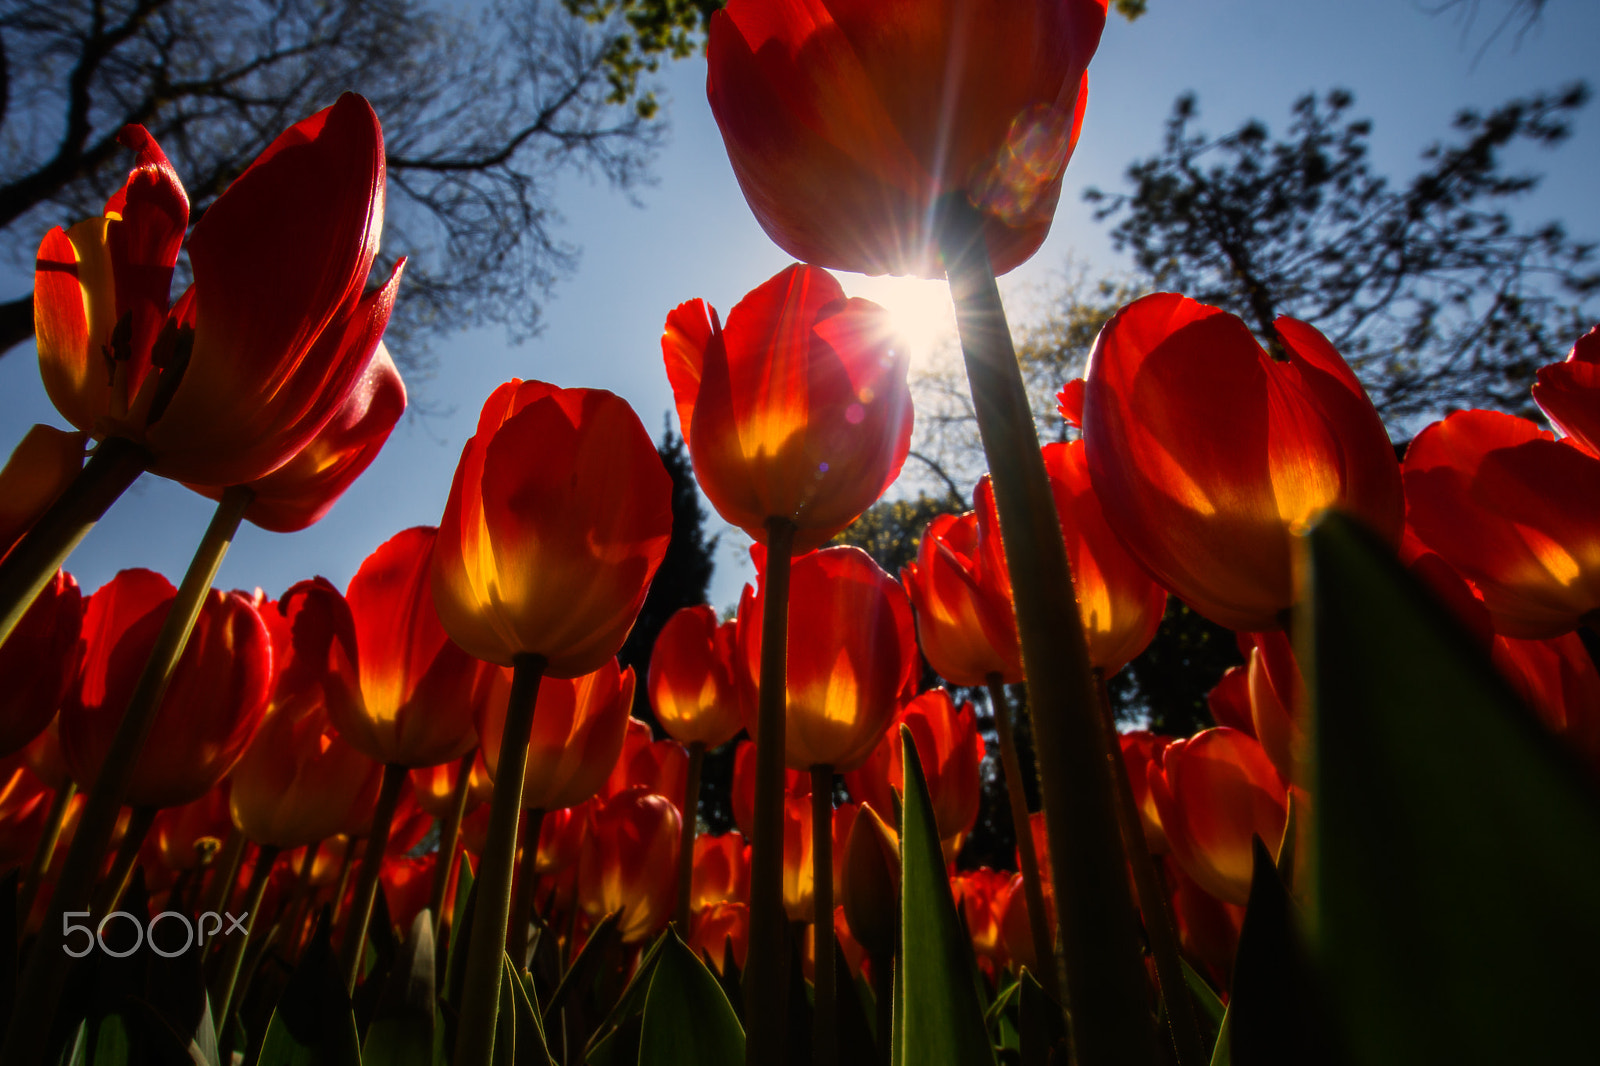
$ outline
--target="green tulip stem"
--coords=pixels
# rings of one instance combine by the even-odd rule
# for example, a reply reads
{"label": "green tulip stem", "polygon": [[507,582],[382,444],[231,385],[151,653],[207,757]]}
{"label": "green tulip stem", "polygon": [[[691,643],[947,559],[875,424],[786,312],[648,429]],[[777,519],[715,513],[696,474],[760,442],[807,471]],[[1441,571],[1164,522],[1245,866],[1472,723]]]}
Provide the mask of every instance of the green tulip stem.
{"label": "green tulip stem", "polygon": [[521,653],[513,659],[514,675],[503,729],[487,838],[476,882],[476,907],[468,945],[460,1021],[453,1066],[492,1066],[497,1017],[526,764],[537,695],[546,662],[542,656]]}
{"label": "green tulip stem", "polygon": [[[1154,960],[1158,985],[1166,1007],[1166,1017],[1179,1066],[1204,1066],[1211,1059],[1202,1042],[1193,1002],[1182,969],[1178,939],[1167,895],[1159,877],[1147,843],[1126,763],[1119,753],[1113,764],[1117,791],[1117,814],[1132,871],[1146,934]],[[1094,670],[1099,704],[1106,726],[1115,734],[1115,721],[1101,670]]]}
{"label": "green tulip stem", "polygon": [[43,1061],[46,1040],[72,959],[63,949],[65,914],[87,910],[104,854],[112,834],[136,764],[216,574],[254,494],[247,486],[226,489],[178,590],[81,813],[41,934],[18,986],[18,994],[0,1057],[7,1066],[32,1066]]}
{"label": "green tulip stem", "polygon": [[407,767],[388,762],[384,767],[375,810],[357,878],[350,919],[347,925],[339,957],[340,969],[348,991],[353,991],[360,977],[367,932],[379,887],[381,868],[386,853],[394,816],[402,790],[408,778]]}
{"label": "green tulip stem", "polygon": [[154,460],[143,447],[122,437],[109,437],[97,446],[85,466],[0,563],[0,644],[3,644],[45,585],[103,514]]}
{"label": "green tulip stem", "polygon": [[280,848],[270,845],[259,845],[240,916],[245,928],[242,934],[237,932],[226,937],[218,978],[212,1001],[218,1005],[216,1017],[218,1034],[224,1032],[231,1010],[235,1006],[234,995],[246,950],[253,935],[272,869],[280,852]]}
{"label": "green tulip stem", "polygon": [[789,518],[768,518],[766,563],[762,592],[763,609],[756,742],[755,818],[751,862],[748,963],[745,978],[746,1066],[770,1066],[783,1060],[784,982],[788,963],[783,950],[786,917],[782,897],[783,853],[783,792],[785,769],[787,670],[787,642],[791,556],[796,527]]}
{"label": "green tulip stem", "polygon": [[514,881],[514,893],[509,921],[507,950],[518,973],[526,968],[530,928],[533,916],[537,881],[538,844],[545,813],[543,809],[529,809],[522,820],[521,831],[521,855]]}
{"label": "green tulip stem", "polygon": [[66,812],[71,800],[77,793],[76,784],[69,779],[60,788],[56,789],[43,829],[40,840],[19,892],[17,911],[20,934],[26,927],[28,918],[31,914],[44,873],[48,870],[58,844]]}
{"label": "green tulip stem", "polygon": [[1020,760],[1014,732],[1013,717],[1014,711],[999,673],[991,673],[987,682],[999,737],[1002,766],[1019,855],[1032,942],[1037,963],[1036,973],[1042,988],[1060,1001],[1057,968],[1047,963],[1055,957],[1054,939],[1051,935],[1037,850],[1032,832]]}
{"label": "green tulip stem", "polygon": [[462,757],[458,765],[458,773],[451,797],[451,805],[447,817],[439,822],[440,840],[430,897],[429,910],[433,916],[435,931],[441,927],[443,906],[454,867],[460,828],[470,793],[470,780],[478,749],[476,747]]}
{"label": "green tulip stem", "polygon": [[976,419],[990,470],[1017,619],[1055,890],[1054,898],[1063,950],[1061,987],[1065,993],[1074,1061],[1083,1066],[1151,1062],[1156,1053],[1156,1041],[1136,919],[1116,816],[1110,758],[1121,756],[1097,709],[1094,684],[1067,555],[1027,395],[987,251],[983,217],[959,194],[945,200],[939,228]]}
{"label": "green tulip stem", "polygon": [[835,948],[832,862],[833,767],[825,765],[811,767],[812,805],[812,821],[814,977],[813,1044],[813,1066],[836,1066],[838,1055],[836,1027],[837,1003],[835,972]]}
{"label": "green tulip stem", "polygon": [[126,888],[134,866],[157,813],[157,808],[150,806],[137,806],[131,809],[129,822],[119,845],[109,872],[100,884],[91,908],[95,916],[102,916],[114,910]]}
{"label": "green tulip stem", "polygon": [[688,746],[688,762],[684,794],[680,805],[681,827],[676,901],[674,922],[680,937],[687,942],[690,934],[692,875],[697,824],[698,803],[705,750],[705,743],[693,740]]}

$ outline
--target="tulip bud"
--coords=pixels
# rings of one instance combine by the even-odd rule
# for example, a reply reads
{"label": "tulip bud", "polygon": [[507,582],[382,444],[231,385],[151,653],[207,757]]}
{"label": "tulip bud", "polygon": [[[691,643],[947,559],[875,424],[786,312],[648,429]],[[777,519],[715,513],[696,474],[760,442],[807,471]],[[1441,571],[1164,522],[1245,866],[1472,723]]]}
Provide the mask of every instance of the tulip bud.
{"label": "tulip bud", "polygon": [[851,932],[871,955],[887,959],[893,952],[899,921],[899,888],[900,870],[898,837],[878,816],[871,806],[863,803],[855,821],[844,856],[841,901]]}

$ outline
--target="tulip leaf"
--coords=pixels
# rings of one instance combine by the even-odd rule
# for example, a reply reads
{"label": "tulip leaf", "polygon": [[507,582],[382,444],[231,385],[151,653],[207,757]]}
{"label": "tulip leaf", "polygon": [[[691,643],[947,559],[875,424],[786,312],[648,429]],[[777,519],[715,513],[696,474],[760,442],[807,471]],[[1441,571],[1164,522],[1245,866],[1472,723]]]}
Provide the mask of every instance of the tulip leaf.
{"label": "tulip leaf", "polygon": [[400,947],[378,1000],[362,1049],[363,1061],[384,1066],[429,1066],[433,1057],[435,1030],[435,960],[431,913],[425,909],[416,916],[406,940]]}
{"label": "tulip leaf", "polygon": [[[606,1017],[594,1031],[585,1048],[585,1060],[599,1066],[612,1062],[634,1064],[637,1060],[637,1023],[654,969],[659,960],[667,934],[663,932],[645,953],[632,976]],[[545,1007],[548,1018],[555,1000],[552,996],[552,1004]],[[629,1049],[625,1054],[620,1051],[625,1047]]]}
{"label": "tulip leaf", "polygon": [[620,910],[606,916],[593,929],[579,953],[562,977],[543,1010],[543,1022],[548,1026],[574,992],[588,989],[591,985],[591,975],[609,948],[622,915]]}
{"label": "tulip leaf", "polygon": [[320,923],[317,934],[297,966],[269,1020],[257,1066],[361,1066],[360,1044],[352,1005],[329,941],[328,923]]}
{"label": "tulip leaf", "polygon": [[532,996],[517,972],[510,955],[506,953],[503,960],[502,1010],[506,1005],[506,993],[509,992],[510,1009],[515,1017],[515,1046],[511,1060],[512,1066],[554,1066]]}
{"label": "tulip leaf", "polygon": [[1065,1046],[1066,1033],[1061,1008],[1044,990],[1030,972],[1024,969],[1019,980],[1019,1003],[1018,1020],[1020,1056],[1023,1066],[1048,1066],[1053,1062],[1066,1062],[1068,1055]]}
{"label": "tulip leaf", "polygon": [[1185,982],[1194,1000],[1213,1029],[1221,1026],[1225,1013],[1225,1007],[1217,993],[1205,979],[1186,960],[1180,959]]}
{"label": "tulip leaf", "polygon": [[1348,517],[1329,516],[1308,535],[1309,591],[1298,628],[1314,705],[1312,771],[1315,818],[1310,870],[1314,941],[1326,989],[1339,1016],[1344,1042],[1356,1062],[1577,1062],[1595,1059],[1594,1004],[1600,1001],[1600,909],[1593,904],[1600,873],[1600,794],[1572,757],[1537,724],[1490,665],[1489,658],[1376,539]]}
{"label": "tulip leaf", "polygon": [[1273,1066],[1287,1062],[1312,1065],[1331,1061],[1325,1027],[1319,1020],[1314,986],[1294,906],[1266,847],[1257,836],[1253,841],[1253,869],[1251,889],[1234,964],[1233,982],[1228,1011],[1231,1066]]}
{"label": "tulip leaf", "polygon": [[446,1002],[459,1006],[464,979],[464,969],[471,922],[475,909],[476,895],[474,878],[468,855],[463,851],[460,861],[444,968],[444,985],[441,995]]}
{"label": "tulip leaf", "polygon": [[896,971],[895,1034],[896,1060],[910,1066],[968,1066],[995,1062],[977,989],[978,980],[970,941],[963,936],[947,873],[926,781],[910,730],[901,726],[905,788],[901,825],[901,963]]}
{"label": "tulip leaf", "polygon": [[721,985],[703,962],[683,943],[674,930],[667,931],[645,999],[638,1062],[640,1066],[743,1066],[745,1051],[744,1031]]}

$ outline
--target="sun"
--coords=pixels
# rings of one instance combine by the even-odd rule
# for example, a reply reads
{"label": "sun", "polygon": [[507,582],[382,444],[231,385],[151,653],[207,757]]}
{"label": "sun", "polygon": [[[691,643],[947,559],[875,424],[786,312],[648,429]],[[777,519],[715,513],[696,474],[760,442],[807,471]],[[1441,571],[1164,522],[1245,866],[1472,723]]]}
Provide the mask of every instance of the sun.
{"label": "sun", "polygon": [[890,314],[895,332],[903,338],[909,349],[910,362],[914,366],[925,367],[939,348],[956,338],[956,326],[950,292],[946,282],[904,277],[840,274],[839,279],[848,296],[868,299],[884,307]]}

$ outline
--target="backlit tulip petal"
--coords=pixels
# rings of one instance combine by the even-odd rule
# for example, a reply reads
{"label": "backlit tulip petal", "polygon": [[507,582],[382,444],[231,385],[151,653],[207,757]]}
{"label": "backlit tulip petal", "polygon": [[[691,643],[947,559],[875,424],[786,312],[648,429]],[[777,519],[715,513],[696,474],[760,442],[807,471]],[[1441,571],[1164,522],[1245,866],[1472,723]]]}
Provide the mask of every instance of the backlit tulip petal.
{"label": "backlit tulip petal", "polygon": [[901,580],[915,609],[917,632],[923,653],[938,674],[951,684],[985,686],[993,673],[1014,684],[1023,678],[1008,576],[998,554],[984,550],[981,541],[985,534],[977,511],[960,515],[941,515],[929,523],[920,543],[917,560],[902,569]]}
{"label": "backlit tulip petal", "polygon": [[59,430],[45,425],[35,425],[27,433],[0,470],[0,559],[4,556],[82,470],[86,433]]}
{"label": "backlit tulip petal", "polygon": [[1595,774],[1600,775],[1600,675],[1579,634],[1571,633],[1550,640],[1532,641],[1495,637],[1492,658],[1496,667],[1549,730],[1559,738]]}
{"label": "backlit tulip petal", "polygon": [[601,790],[605,796],[613,795],[634,787],[642,787],[669,798],[674,804],[682,805],[687,778],[688,754],[684,747],[671,739],[655,741],[650,726],[643,721],[630,717],[627,723],[621,752],[612,771]]}
{"label": "backlit tulip petal", "polygon": [[[754,824],[756,748],[753,742],[745,741],[738,744],[735,750],[733,777],[730,801],[735,825],[748,840],[753,836],[752,828]],[[809,799],[811,791],[810,773],[786,768],[784,772],[784,795]]]}
{"label": "backlit tulip petal", "polygon": [[76,682],[82,648],[80,637],[84,612],[84,601],[74,577],[59,570],[44,588],[0,649],[0,731],[0,757],[23,749],[50,724],[70,687]]}
{"label": "backlit tulip petal", "polygon": [[668,733],[683,744],[700,743],[709,750],[723,745],[743,728],[733,674],[735,623],[718,624],[715,612],[708,605],[681,608],[666,621],[652,647],[648,679],[651,704],[659,722]]}
{"label": "backlit tulip petal", "polygon": [[1338,507],[1357,516],[1392,543],[1399,543],[1404,514],[1398,467],[1382,423],[1350,370],[1323,337],[1310,327],[1283,317],[1275,323],[1289,359],[1274,363],[1239,318],[1173,294],[1154,294],[1123,308],[1103,329],[1091,354],[1084,400],[1084,437],[1090,478],[1108,524],[1131,554],[1170,591],[1210,619],[1231,628],[1256,631],[1279,627],[1295,595],[1290,570],[1290,538],[1328,507]]}
{"label": "backlit tulip petal", "polygon": [[608,799],[596,809],[579,859],[578,888],[581,906],[595,920],[615,911],[623,911],[618,931],[624,943],[639,943],[661,930],[671,916],[676,888],[675,879],[662,873],[676,867],[681,825],[676,807],[664,797],[635,788]]}
{"label": "backlit tulip petal", "polygon": [[1600,458],[1600,326],[1595,326],[1578,341],[1565,361],[1541,367],[1531,391],[1535,401],[1558,429],[1591,455]]}
{"label": "backlit tulip petal", "polygon": [[691,908],[696,911],[720,902],[747,900],[749,884],[749,846],[743,835],[736,831],[718,835],[700,834],[695,839],[691,889]]}

